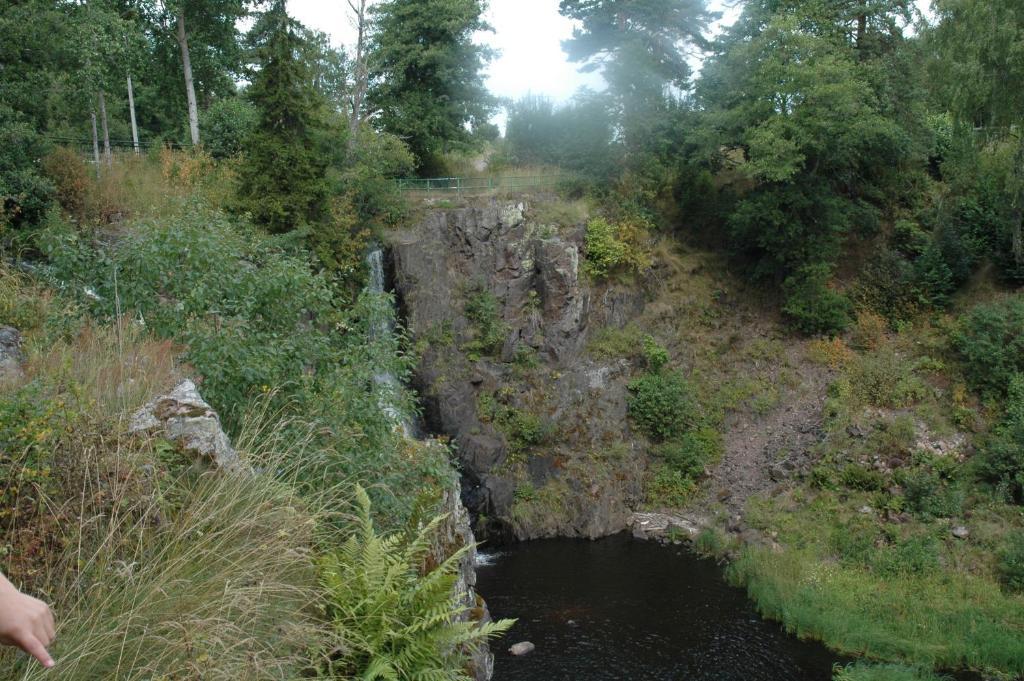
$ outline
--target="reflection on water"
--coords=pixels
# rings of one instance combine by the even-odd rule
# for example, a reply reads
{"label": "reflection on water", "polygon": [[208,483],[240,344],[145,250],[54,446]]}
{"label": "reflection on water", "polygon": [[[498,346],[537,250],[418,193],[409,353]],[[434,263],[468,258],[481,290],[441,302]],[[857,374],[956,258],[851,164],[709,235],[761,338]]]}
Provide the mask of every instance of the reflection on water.
{"label": "reflection on water", "polygon": [[[677,548],[667,548],[621,535],[595,542],[572,540],[546,540],[507,547],[499,554],[486,554],[478,570],[478,584],[495,618],[512,617],[520,620],[510,634],[492,646],[497,657],[494,681],[827,681],[838,658],[822,646],[786,635],[778,625],[760,619],[743,592],[723,583],[720,567]],[[513,642],[533,641],[537,651],[519,659],[506,652]]]}

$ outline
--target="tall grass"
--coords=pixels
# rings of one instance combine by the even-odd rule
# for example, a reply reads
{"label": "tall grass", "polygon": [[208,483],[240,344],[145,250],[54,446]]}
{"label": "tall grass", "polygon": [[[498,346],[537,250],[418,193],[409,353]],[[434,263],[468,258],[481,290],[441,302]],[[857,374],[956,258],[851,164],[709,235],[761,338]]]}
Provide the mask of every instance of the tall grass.
{"label": "tall grass", "polygon": [[1024,674],[1024,598],[1003,593],[993,581],[962,573],[946,573],[879,577],[865,569],[823,560],[811,550],[792,550],[779,554],[765,549],[748,548],[730,568],[732,578],[745,586],[763,614],[782,622],[788,630],[799,636],[819,639],[841,652],[885,660],[900,660],[942,668],[971,668],[1019,675]]}
{"label": "tall grass", "polygon": [[[264,473],[242,476],[195,468],[185,454],[159,438],[128,435],[127,422],[136,407],[177,380],[172,344],[153,340],[121,321],[112,327],[85,326],[76,337],[46,346],[33,340],[44,331],[27,327],[29,355],[24,376],[0,394],[0,465],[21,475],[29,465],[40,474],[5,481],[5,509],[0,527],[0,544],[8,555],[3,566],[17,582],[53,605],[60,625],[54,652],[60,679],[296,679],[324,639],[316,605],[320,599],[313,550],[323,507],[318,500],[300,497],[287,462],[301,461],[312,446],[311,428],[282,421],[264,404],[247,415],[236,444],[242,455]],[[0,654],[0,681],[41,678],[44,670],[19,653],[6,648]],[[8,291],[31,299],[33,294],[8,273],[0,279]],[[23,420],[22,407],[47,417]],[[36,301],[49,314],[55,300]]]}

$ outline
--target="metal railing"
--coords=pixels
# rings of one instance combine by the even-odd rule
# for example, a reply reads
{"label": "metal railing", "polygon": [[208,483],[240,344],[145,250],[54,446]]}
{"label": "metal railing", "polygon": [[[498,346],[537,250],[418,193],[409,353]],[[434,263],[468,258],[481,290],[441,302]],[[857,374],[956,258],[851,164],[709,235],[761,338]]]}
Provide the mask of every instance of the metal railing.
{"label": "metal railing", "polygon": [[511,191],[525,189],[554,188],[564,179],[564,175],[544,175],[542,176],[507,176],[472,178],[459,177],[439,178],[410,178],[394,180],[401,191],[412,192],[447,194],[482,193],[494,191]]}

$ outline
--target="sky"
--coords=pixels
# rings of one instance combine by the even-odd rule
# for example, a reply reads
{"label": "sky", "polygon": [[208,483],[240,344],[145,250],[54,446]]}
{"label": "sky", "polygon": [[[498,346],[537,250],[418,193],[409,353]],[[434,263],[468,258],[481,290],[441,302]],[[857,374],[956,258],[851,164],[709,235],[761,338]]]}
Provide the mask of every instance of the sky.
{"label": "sky", "polygon": [[[492,93],[499,97],[517,99],[527,94],[544,95],[558,102],[565,102],[583,85],[599,91],[604,85],[599,74],[581,74],[561,49],[561,42],[571,36],[574,23],[558,14],[558,0],[491,0],[486,17],[496,32],[480,36],[481,40],[499,50],[499,56],[488,66],[487,83]],[[328,34],[336,45],[353,46],[356,35],[346,0],[289,0],[289,12],[305,25]],[[722,20],[715,26],[716,31],[729,25],[739,16],[742,4],[737,0],[709,0],[709,9],[722,13]],[[929,0],[917,0],[923,10],[929,5]]]}
{"label": "sky", "polygon": [[[599,91],[604,85],[599,74],[581,74],[561,49],[561,42],[571,36],[574,23],[558,14],[558,0],[491,0],[486,19],[496,32],[480,36],[481,40],[499,51],[499,55],[489,66],[487,74],[488,87],[495,96],[516,99],[528,94],[543,95],[559,102],[567,101],[583,85]],[[289,0],[289,13],[308,27],[328,33],[335,45],[354,46],[356,35],[345,0]],[[708,4],[713,11],[723,11],[726,25],[738,16],[739,8],[730,10],[724,5],[737,3],[713,0]]]}

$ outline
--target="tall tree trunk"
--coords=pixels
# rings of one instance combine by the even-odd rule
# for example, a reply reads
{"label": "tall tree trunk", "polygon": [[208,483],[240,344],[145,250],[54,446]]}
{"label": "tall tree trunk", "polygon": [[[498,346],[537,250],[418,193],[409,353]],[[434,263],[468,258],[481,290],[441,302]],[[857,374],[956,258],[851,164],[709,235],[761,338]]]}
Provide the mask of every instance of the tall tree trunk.
{"label": "tall tree trunk", "polygon": [[349,6],[355,14],[356,18],[358,34],[356,48],[355,71],[351,101],[350,132],[348,148],[351,155],[358,147],[358,137],[363,119],[364,102],[368,88],[368,67],[366,61],[366,16],[367,0],[358,0],[358,7],[352,0],[348,0]]}
{"label": "tall tree trunk", "polygon": [[177,15],[175,36],[181,51],[188,106],[189,122],[192,145],[197,146],[200,142],[198,118],[198,109],[194,85],[185,21],[184,11],[180,11]]}
{"label": "tall tree trunk", "polygon": [[133,87],[131,73],[127,73],[127,84],[129,107],[134,152],[137,156],[140,152],[137,122],[135,109]]}
{"label": "tall tree trunk", "polygon": [[104,160],[108,166],[112,166],[112,153],[110,143],[108,121],[104,91],[100,88],[99,95],[99,105],[102,124],[104,148]]}
{"label": "tall tree trunk", "polygon": [[98,178],[100,174],[100,160],[98,139],[97,126],[97,119],[94,111],[91,115],[93,151],[94,163],[97,176]]}

